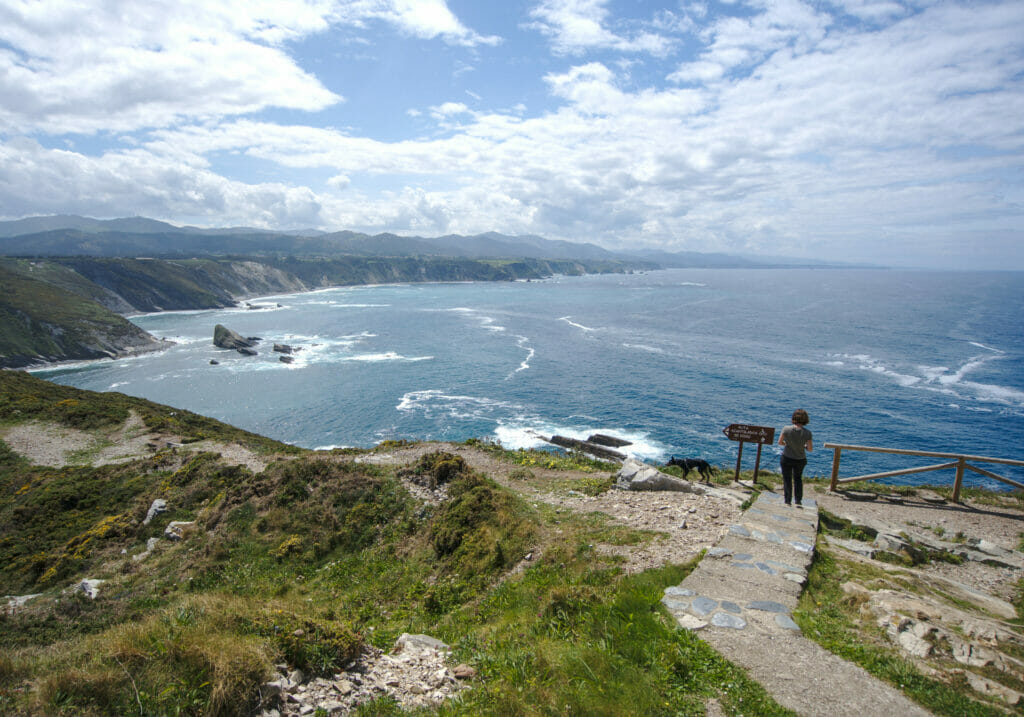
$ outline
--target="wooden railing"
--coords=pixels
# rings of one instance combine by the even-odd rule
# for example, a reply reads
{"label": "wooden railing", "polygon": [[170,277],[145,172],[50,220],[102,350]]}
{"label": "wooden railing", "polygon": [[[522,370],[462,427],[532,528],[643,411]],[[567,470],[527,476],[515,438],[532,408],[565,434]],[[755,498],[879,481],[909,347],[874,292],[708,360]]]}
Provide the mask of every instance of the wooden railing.
{"label": "wooden railing", "polygon": [[[956,468],[952,500],[958,503],[965,469],[973,471],[992,479],[1024,490],[1024,484],[1014,481],[968,463],[968,461],[1020,466],[1024,466],[1024,461],[991,457],[924,451],[835,444],[825,443],[824,448],[832,448],[834,452],[831,475],[830,490],[834,492],[839,484],[872,480],[889,477],[919,473],[950,468]],[[871,474],[841,479],[839,477],[840,457],[843,450],[859,451],[952,459],[948,462],[932,465]]]}

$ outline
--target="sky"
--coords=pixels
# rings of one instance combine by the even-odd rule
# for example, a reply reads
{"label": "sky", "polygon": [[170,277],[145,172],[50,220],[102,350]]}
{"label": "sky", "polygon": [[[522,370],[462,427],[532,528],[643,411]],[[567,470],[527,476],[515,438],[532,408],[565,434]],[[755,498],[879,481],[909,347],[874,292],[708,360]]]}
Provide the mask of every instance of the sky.
{"label": "sky", "polygon": [[933,268],[1024,269],[1024,2],[1020,0],[744,0],[661,2],[614,0],[0,0],[0,219],[66,213],[102,218],[145,216],[184,226],[341,230],[427,236],[497,232],[594,243],[612,249],[720,252]]}

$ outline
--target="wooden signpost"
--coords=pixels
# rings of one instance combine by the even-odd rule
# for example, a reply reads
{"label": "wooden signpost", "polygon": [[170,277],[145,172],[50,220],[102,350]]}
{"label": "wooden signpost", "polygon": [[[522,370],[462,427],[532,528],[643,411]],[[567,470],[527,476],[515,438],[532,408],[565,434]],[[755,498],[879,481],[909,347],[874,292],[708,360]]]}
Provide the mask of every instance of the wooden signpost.
{"label": "wooden signpost", "polygon": [[762,448],[762,444],[771,444],[774,440],[775,428],[743,424],[731,424],[722,431],[730,440],[739,441],[739,447],[734,480],[739,482],[740,471],[744,442],[757,442],[757,452],[753,480],[755,484],[758,476]]}

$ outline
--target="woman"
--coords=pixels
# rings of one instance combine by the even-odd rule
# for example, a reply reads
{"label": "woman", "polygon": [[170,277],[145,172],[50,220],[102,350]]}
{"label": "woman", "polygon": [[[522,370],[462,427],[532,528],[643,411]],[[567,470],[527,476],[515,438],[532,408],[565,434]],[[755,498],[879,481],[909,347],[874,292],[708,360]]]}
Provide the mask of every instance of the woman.
{"label": "woman", "polygon": [[791,497],[795,497],[796,507],[802,507],[802,472],[807,463],[805,451],[813,451],[812,433],[805,427],[809,422],[809,417],[806,411],[800,408],[792,413],[792,425],[783,428],[778,444],[784,447],[781,459],[781,465],[784,487],[784,498],[786,505],[791,505]]}

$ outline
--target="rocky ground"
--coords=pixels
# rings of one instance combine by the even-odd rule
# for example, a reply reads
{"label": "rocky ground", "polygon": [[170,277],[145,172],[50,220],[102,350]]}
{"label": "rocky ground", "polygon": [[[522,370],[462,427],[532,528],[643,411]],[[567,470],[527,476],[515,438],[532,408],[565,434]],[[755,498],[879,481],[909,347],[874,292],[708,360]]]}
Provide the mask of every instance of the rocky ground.
{"label": "rocky ground", "polygon": [[[829,540],[829,550],[846,560],[866,562],[892,578],[850,584],[843,588],[863,605],[864,621],[882,626],[891,642],[929,671],[962,676],[979,692],[992,695],[1011,706],[1021,700],[1021,694],[1003,683],[1024,684],[1024,645],[1010,600],[1024,571],[1021,551],[1017,550],[1024,532],[1024,512],[1012,506],[995,506],[969,500],[960,505],[945,504],[928,495],[903,499],[859,501],[812,486],[808,491],[824,510],[875,531],[874,541]],[[583,474],[531,466],[526,479],[522,468],[478,447],[456,444],[424,443],[365,453],[356,460],[381,464],[408,465],[429,451],[444,450],[461,455],[471,466],[521,494],[529,502],[551,506],[557,513],[604,513],[613,524],[655,533],[656,537],[641,546],[595,545],[597,552],[620,555],[622,568],[630,573],[670,563],[682,563],[716,544],[741,515],[739,505],[751,491],[737,484],[705,493],[609,491],[593,497],[571,487]],[[416,636],[398,643],[386,654],[370,649],[345,672],[330,680],[309,681],[282,665],[280,676],[266,685],[263,715],[311,714],[319,707],[340,715],[373,696],[389,695],[405,707],[428,706],[452,697],[473,680],[471,669],[449,664],[447,647]],[[38,465],[101,464],[141,457],[169,444],[184,454],[201,450],[219,451],[225,460],[262,471],[269,459],[238,446],[207,443],[182,444],[177,436],[149,433],[136,415],[121,427],[102,436],[34,422],[5,428],[0,436],[11,448]],[[877,550],[900,550],[899,539],[967,556],[961,564],[933,561],[912,569],[878,560]],[[430,491],[409,482],[409,489],[423,501],[444,500],[444,491]],[[1007,674],[1012,679],[999,681],[967,668],[978,667]]]}

